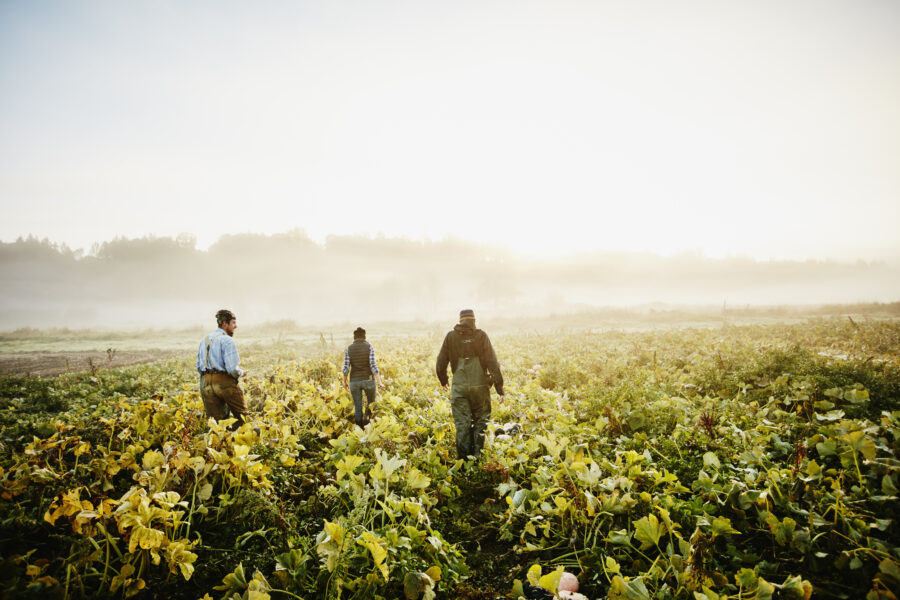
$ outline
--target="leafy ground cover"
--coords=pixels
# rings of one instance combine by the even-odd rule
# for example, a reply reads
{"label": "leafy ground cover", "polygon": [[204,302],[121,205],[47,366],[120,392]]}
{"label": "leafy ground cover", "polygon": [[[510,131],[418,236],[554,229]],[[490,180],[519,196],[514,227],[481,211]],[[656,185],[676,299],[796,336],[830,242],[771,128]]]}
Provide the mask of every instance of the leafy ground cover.
{"label": "leafy ground cover", "polygon": [[40,378],[0,378],[0,590],[4,598],[480,598],[515,597],[527,582],[554,591],[563,568],[576,574],[587,597],[640,599],[893,598],[900,585],[898,440],[900,436],[900,326],[896,322],[819,320],[800,325],[747,326],[669,331],[502,335],[493,340],[508,378],[506,403],[496,404],[486,453],[479,463],[456,460],[448,399],[431,372],[440,337],[422,336],[379,344],[380,361],[387,385],[365,430],[353,425],[350,398],[340,389],[337,353],[296,362],[284,348],[257,346],[243,358],[259,377],[242,384],[253,411],[252,421],[235,431],[204,418],[191,357],[141,366]]}

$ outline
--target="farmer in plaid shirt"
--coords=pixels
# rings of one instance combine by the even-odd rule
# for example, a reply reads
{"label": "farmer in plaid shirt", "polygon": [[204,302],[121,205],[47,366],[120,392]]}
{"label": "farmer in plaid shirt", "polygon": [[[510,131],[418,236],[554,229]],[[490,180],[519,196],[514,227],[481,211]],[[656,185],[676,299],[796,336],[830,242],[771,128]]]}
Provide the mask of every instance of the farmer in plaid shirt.
{"label": "farmer in plaid shirt", "polygon": [[[366,331],[359,326],[353,333],[355,341],[345,349],[343,372],[343,387],[350,391],[354,404],[354,420],[358,426],[363,427],[371,418],[371,405],[375,402],[376,392],[376,384],[384,390],[384,386],[376,362],[374,349],[370,343],[366,341]],[[366,396],[367,404],[364,412],[362,398],[364,392]]]}
{"label": "farmer in plaid shirt", "polygon": [[247,408],[242,391],[237,380],[248,373],[239,367],[239,353],[232,337],[237,326],[235,315],[229,310],[221,309],[216,314],[218,329],[205,336],[199,345],[196,365],[201,377],[201,395],[207,414],[217,420],[226,418],[230,411],[237,420],[235,427],[239,427],[243,423]]}

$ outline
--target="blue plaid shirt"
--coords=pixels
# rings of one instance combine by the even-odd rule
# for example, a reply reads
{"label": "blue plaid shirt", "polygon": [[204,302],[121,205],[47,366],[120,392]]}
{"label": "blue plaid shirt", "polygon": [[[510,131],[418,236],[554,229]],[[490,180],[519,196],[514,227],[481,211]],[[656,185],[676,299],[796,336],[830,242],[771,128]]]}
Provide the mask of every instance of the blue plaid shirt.
{"label": "blue plaid shirt", "polygon": [[[374,347],[370,345],[369,360],[369,364],[373,374],[375,375],[379,375],[379,371],[376,364]],[[350,372],[350,367],[349,346],[345,351],[344,361],[343,368],[343,374],[346,375]]]}
{"label": "blue plaid shirt", "polygon": [[209,353],[209,368],[226,372],[237,379],[243,375],[244,371],[239,368],[239,354],[234,339],[220,328],[205,337],[201,342],[199,346],[196,366],[199,373],[206,371],[206,352],[207,342],[210,346]]}

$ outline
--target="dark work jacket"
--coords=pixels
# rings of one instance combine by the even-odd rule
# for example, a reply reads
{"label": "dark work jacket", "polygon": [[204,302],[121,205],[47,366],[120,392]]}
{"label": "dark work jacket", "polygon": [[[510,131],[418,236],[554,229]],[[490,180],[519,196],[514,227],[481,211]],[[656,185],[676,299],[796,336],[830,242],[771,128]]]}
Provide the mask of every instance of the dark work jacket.
{"label": "dark work jacket", "polygon": [[370,378],[373,374],[370,364],[370,344],[364,339],[358,339],[348,346],[348,350],[350,363],[350,375],[349,379],[352,381],[365,380]]}
{"label": "dark work jacket", "polygon": [[485,371],[489,375],[498,394],[503,396],[503,379],[498,360],[488,336],[485,332],[466,323],[456,325],[445,337],[436,362],[436,372],[442,386],[448,383],[447,367],[449,363],[451,371],[455,373],[460,358],[477,357]]}

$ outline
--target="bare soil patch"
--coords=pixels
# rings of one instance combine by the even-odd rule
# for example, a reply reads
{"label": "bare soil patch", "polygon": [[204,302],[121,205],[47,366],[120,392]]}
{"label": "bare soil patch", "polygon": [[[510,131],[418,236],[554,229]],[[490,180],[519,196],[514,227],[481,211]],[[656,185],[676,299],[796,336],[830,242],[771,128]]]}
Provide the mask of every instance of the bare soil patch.
{"label": "bare soil patch", "polygon": [[183,354],[181,350],[152,350],[128,351],[116,351],[111,359],[107,352],[97,351],[62,352],[31,352],[7,354],[0,354],[0,376],[54,376],[68,372],[80,372],[95,369],[105,369],[151,362]]}

